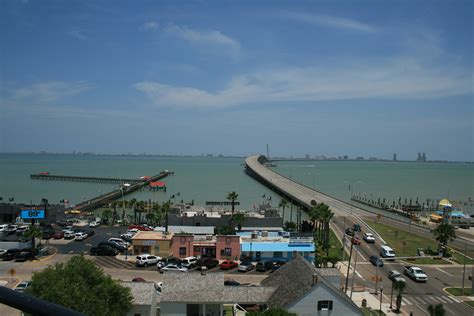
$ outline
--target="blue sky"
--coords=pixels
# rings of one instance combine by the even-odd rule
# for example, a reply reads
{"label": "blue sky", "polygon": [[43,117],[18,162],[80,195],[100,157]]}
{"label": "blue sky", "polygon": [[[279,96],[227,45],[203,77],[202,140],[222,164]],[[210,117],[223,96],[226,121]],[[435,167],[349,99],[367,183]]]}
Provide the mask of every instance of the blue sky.
{"label": "blue sky", "polygon": [[0,152],[42,151],[69,152],[183,154],[221,153],[227,155],[245,155],[264,152],[267,142],[273,155],[341,155],[390,158],[395,151],[400,159],[415,159],[418,152],[426,152],[429,159],[474,160],[473,67],[473,1],[40,1],[0,0],[0,81],[1,102]]}

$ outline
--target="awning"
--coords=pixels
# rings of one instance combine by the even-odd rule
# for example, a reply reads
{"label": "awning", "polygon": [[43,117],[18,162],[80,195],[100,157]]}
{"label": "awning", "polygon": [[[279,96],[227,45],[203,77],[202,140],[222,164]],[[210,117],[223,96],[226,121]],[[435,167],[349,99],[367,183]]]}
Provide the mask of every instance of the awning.
{"label": "awning", "polygon": [[450,200],[445,199],[442,199],[439,203],[439,207],[442,208],[448,207],[452,207],[452,204],[448,201]]}

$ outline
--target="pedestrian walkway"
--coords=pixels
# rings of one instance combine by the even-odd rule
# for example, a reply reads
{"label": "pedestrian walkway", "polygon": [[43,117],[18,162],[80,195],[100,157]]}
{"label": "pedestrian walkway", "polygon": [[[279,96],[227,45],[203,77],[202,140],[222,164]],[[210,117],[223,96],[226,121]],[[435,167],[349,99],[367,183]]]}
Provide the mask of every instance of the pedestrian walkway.
{"label": "pedestrian walkway", "polygon": [[427,305],[443,303],[444,304],[461,303],[461,301],[453,296],[444,295],[440,296],[429,295],[421,296],[403,296],[402,294],[402,306],[407,305]]}

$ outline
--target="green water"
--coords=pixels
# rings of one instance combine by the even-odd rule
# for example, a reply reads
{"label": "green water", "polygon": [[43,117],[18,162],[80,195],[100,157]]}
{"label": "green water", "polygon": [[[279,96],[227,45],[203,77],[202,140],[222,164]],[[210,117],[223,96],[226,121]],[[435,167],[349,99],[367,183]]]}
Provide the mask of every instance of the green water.
{"label": "green water", "polygon": [[[207,201],[224,201],[228,192],[237,191],[242,208],[250,209],[265,200],[261,196],[272,196],[273,205],[277,205],[280,198],[244,173],[243,163],[245,159],[233,158],[176,158],[54,155],[0,154],[0,195],[6,203],[11,196],[16,202],[37,203],[43,198],[47,198],[53,204],[62,199],[68,199],[74,204],[112,190],[117,189],[117,185],[107,184],[30,180],[30,174],[45,171],[55,174],[85,176],[97,176],[123,178],[138,178],[144,175],[154,175],[165,169],[175,172],[175,175],[164,179],[168,188],[167,192],[138,191],[127,196],[126,199],[135,198],[139,200],[166,201],[174,194],[181,193],[177,200],[192,201],[201,206]],[[280,161],[274,170],[308,186],[347,201],[350,195],[349,183],[354,194],[390,199],[406,198],[419,199],[420,203],[428,199],[439,199],[448,197],[452,200],[466,202],[474,198],[474,164],[450,163],[436,163],[333,161]],[[474,208],[467,203],[465,211],[469,214],[469,206],[474,214]]]}

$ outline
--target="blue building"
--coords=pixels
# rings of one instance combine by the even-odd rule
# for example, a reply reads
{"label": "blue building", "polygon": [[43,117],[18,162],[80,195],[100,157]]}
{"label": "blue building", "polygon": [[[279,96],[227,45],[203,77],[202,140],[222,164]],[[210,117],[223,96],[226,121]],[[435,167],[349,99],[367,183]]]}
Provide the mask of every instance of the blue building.
{"label": "blue building", "polygon": [[290,261],[295,257],[297,253],[309,261],[314,263],[315,255],[315,246],[312,238],[303,237],[287,238],[274,234],[269,234],[264,236],[254,234],[253,236],[245,235],[241,235],[241,257],[248,258],[252,261],[268,260],[269,261]]}

